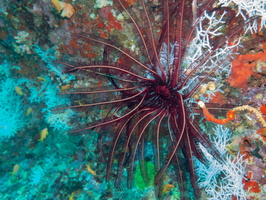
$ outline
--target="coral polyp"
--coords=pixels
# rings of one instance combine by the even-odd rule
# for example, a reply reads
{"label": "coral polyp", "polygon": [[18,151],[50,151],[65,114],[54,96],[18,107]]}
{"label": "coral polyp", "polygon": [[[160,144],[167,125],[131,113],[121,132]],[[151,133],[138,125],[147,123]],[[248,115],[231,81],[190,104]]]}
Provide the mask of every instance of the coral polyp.
{"label": "coral polyp", "polygon": [[[237,16],[237,25],[228,28],[225,20],[236,15],[234,10],[227,8],[227,11],[212,0],[203,1],[179,0],[160,1],[156,3],[140,0],[130,4],[126,1],[114,0],[116,14],[122,13],[124,22],[131,26],[135,42],[140,47],[130,46],[134,51],[122,48],[116,38],[103,39],[83,33],[77,35],[80,41],[94,44],[96,46],[101,46],[103,50],[101,62],[86,64],[76,64],[61,63],[68,67],[67,72],[75,74],[79,81],[65,94],[69,94],[73,101],[72,105],[65,108],[77,109],[86,113],[80,120],[80,127],[71,132],[78,134],[89,133],[88,129],[100,129],[99,137],[100,151],[107,165],[107,181],[116,176],[118,185],[122,177],[127,176],[131,186],[135,167],[139,163],[145,178],[145,162],[154,162],[156,171],[155,184],[160,188],[164,180],[164,175],[170,173],[175,168],[177,179],[182,189],[187,175],[184,171],[188,169],[192,186],[197,194],[196,177],[193,160],[195,156],[202,163],[209,164],[198,144],[205,147],[211,155],[220,162],[224,162],[215,146],[209,140],[207,135],[200,129],[198,120],[195,116],[196,110],[200,110],[193,96],[203,84],[211,81],[218,82],[229,72],[231,60],[237,51],[243,35],[248,27],[255,19],[250,18],[245,21]],[[206,97],[201,97],[201,101],[208,101]],[[211,93],[215,92],[217,88],[213,87]]]}

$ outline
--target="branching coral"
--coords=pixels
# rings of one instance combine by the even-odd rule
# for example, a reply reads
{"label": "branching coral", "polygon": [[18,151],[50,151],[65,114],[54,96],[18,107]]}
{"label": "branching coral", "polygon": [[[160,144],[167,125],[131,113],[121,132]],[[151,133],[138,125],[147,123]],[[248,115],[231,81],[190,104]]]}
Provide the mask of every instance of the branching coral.
{"label": "branching coral", "polygon": [[235,198],[239,200],[245,200],[246,194],[242,181],[245,174],[245,168],[243,162],[243,158],[239,155],[234,158],[227,153],[226,146],[230,139],[231,135],[228,128],[223,128],[220,124],[214,130],[214,135],[211,140],[219,150],[220,154],[226,158],[223,164],[216,161],[214,157],[209,154],[205,148],[201,146],[202,149],[207,158],[210,165],[208,166],[196,161],[197,168],[196,169],[199,176],[199,185],[206,188],[206,191],[209,196],[208,199],[211,200],[227,200]]}
{"label": "branching coral", "polygon": [[[256,16],[260,18],[261,18],[260,29],[261,29],[266,26],[266,18],[265,1],[263,0],[219,0],[219,3],[223,6],[228,6],[233,3],[233,4],[237,5],[238,9],[238,14],[239,14],[245,19],[249,17]],[[255,23],[251,23],[253,24],[248,28],[252,31],[257,32],[258,28],[258,25],[256,21]]]}
{"label": "branching coral", "polygon": [[[5,62],[0,66],[0,75],[2,73],[0,81],[1,86],[0,91],[0,141],[8,139],[13,136],[20,131],[22,131],[25,126],[27,125],[27,121],[25,117],[24,116],[26,109],[24,105],[23,107],[23,96],[19,95],[14,89],[20,85],[19,81],[8,76],[11,74],[12,67],[13,68],[10,63]],[[2,67],[4,69],[2,70],[1,69]]]}

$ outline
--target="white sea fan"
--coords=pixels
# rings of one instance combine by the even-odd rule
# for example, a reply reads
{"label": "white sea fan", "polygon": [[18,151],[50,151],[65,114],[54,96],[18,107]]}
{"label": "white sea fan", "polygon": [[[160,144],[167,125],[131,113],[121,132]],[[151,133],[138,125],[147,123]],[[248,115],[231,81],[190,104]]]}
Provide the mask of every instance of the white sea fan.
{"label": "white sea fan", "polygon": [[[220,4],[225,7],[229,7],[231,3],[237,5],[238,9],[238,14],[239,14],[245,19],[247,19],[249,17],[257,16],[262,19],[261,20],[260,29],[261,29],[264,27],[266,27],[266,1],[264,0],[219,0],[219,4]],[[253,32],[253,31],[256,32],[258,31],[258,25],[256,21],[254,21],[254,22],[249,28],[249,30]]]}
{"label": "white sea fan", "polygon": [[[217,17],[215,11],[210,15],[206,12],[204,12],[199,21],[199,23],[196,28],[195,35],[193,39],[190,43],[183,60],[184,74],[188,73],[196,68],[204,59],[206,55],[211,54],[211,56],[197,69],[197,73],[192,77],[190,79],[187,85],[182,88],[179,92],[181,93],[185,93],[192,88],[210,71],[212,71],[215,66],[219,66],[215,72],[215,77],[209,77],[209,79],[220,80],[222,74],[228,76],[230,72],[231,68],[230,58],[233,53],[234,49],[239,46],[242,37],[239,37],[234,43],[229,44],[227,40],[226,42],[217,49],[213,49],[212,39],[222,34],[221,31],[225,26],[226,22],[224,20],[226,13],[225,11],[221,16]],[[217,91],[214,91],[210,94],[213,94]]]}
{"label": "white sea fan", "polygon": [[30,177],[30,185],[34,185],[33,186],[37,185],[41,182],[44,177],[44,173],[43,169],[39,166],[37,166],[32,169],[32,173]]}
{"label": "white sea fan", "polygon": [[231,200],[233,195],[239,200],[246,200],[246,193],[243,187],[242,181],[245,173],[245,169],[243,159],[239,154],[234,158],[228,154],[226,149],[226,145],[230,139],[231,135],[228,129],[220,125],[215,128],[215,135],[211,140],[220,153],[223,158],[224,156],[224,163],[221,163],[208,153],[206,149],[201,145],[200,146],[210,164],[209,166],[206,166],[197,160],[195,161],[196,165],[196,171],[199,177],[198,181],[200,186],[205,188],[206,192],[209,196],[208,200]]}
{"label": "white sea fan", "polygon": [[0,89],[0,141],[5,140],[6,140],[12,137],[20,131],[22,131],[26,126],[28,122],[27,121],[25,117],[25,108],[23,105],[23,97],[16,92],[15,91],[15,87],[19,86],[18,82],[14,79],[10,78],[6,78],[6,79],[0,81],[1,88]]}

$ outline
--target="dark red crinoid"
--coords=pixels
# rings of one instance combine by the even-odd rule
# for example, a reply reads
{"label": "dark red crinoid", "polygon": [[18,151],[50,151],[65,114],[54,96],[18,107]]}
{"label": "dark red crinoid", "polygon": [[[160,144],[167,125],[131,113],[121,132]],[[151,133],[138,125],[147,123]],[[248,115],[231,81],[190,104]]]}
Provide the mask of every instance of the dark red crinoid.
{"label": "dark red crinoid", "polygon": [[[223,9],[215,6],[215,0],[163,0],[156,4],[148,1],[140,0],[130,5],[124,0],[114,0],[117,14],[122,13],[125,21],[131,26],[137,47],[131,43],[131,49],[122,50],[118,43],[120,38],[105,40],[83,34],[79,35],[80,40],[92,43],[103,48],[103,62],[77,66],[66,64],[69,68],[68,73],[76,74],[79,83],[72,86],[70,93],[73,98],[73,105],[66,108],[73,108],[87,111],[81,121],[83,127],[72,132],[83,132],[89,129],[99,128],[104,131],[100,138],[102,155],[110,155],[106,158],[107,170],[107,180],[115,176],[118,182],[125,173],[126,168],[130,186],[131,184],[136,164],[139,162],[145,177],[145,162],[154,162],[157,173],[154,184],[160,187],[164,174],[176,170],[177,180],[182,183],[186,175],[182,172],[188,169],[193,189],[197,191],[195,174],[193,162],[194,157],[205,163],[205,158],[198,144],[203,145],[217,160],[222,160],[218,152],[205,134],[201,130],[191,115],[193,102],[192,97],[202,83],[216,78],[223,69],[227,66],[232,54],[236,49],[239,36],[247,22],[238,21],[238,25],[233,28],[226,28],[224,24],[214,24],[209,31],[215,31],[220,25],[224,35],[214,34],[208,37],[209,41],[205,41],[206,47],[200,43],[201,36],[197,35],[200,27],[204,29],[210,26],[207,16],[221,18],[223,14]],[[196,51],[197,45],[201,45],[201,52]],[[198,43],[193,38],[199,37]]]}

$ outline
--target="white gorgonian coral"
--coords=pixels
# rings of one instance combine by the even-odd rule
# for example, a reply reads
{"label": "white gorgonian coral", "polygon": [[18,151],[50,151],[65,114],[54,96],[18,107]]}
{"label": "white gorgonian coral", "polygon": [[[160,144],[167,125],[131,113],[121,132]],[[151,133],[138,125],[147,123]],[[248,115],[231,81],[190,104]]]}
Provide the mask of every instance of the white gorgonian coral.
{"label": "white gorgonian coral", "polygon": [[207,166],[196,160],[196,170],[199,176],[199,180],[198,181],[200,186],[205,188],[206,192],[209,196],[208,200],[231,200],[233,195],[239,200],[245,200],[246,193],[243,187],[242,181],[245,173],[245,169],[242,157],[238,155],[234,158],[228,154],[226,149],[226,145],[230,139],[231,135],[228,129],[220,125],[215,128],[215,135],[212,139],[212,143],[214,143],[220,154],[225,158],[224,163],[217,161],[214,157],[209,154],[205,148],[201,144],[200,146],[210,164]]}
{"label": "white gorgonian coral", "polygon": [[[257,16],[261,19],[260,28],[266,27],[266,1],[264,0],[219,0],[219,4],[220,4],[225,7],[227,7],[231,5],[237,5],[238,11],[238,16],[239,14],[245,19],[247,19],[249,17]],[[255,31],[255,33],[258,29],[257,22],[255,21],[250,28],[251,31]]]}

